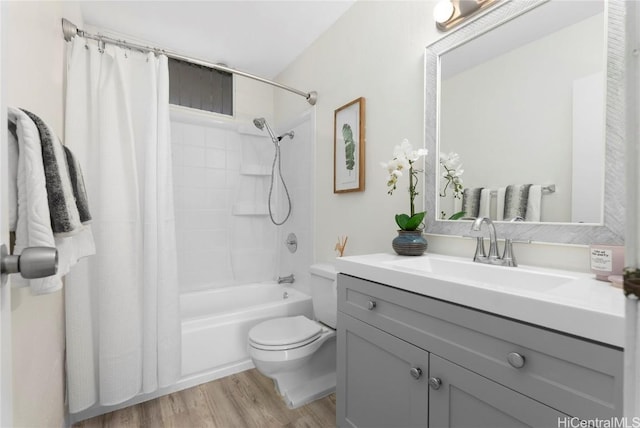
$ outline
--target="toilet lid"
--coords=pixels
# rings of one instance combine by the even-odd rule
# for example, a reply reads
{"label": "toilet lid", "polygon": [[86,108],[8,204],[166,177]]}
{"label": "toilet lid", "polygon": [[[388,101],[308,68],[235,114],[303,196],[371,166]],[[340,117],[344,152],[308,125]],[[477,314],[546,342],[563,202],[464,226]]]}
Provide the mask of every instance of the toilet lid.
{"label": "toilet lid", "polygon": [[261,323],[252,328],[249,332],[249,339],[256,344],[266,346],[288,346],[298,344],[302,342],[307,343],[317,338],[322,333],[322,328],[318,323],[314,322],[303,316],[298,316],[294,317],[276,318]]}

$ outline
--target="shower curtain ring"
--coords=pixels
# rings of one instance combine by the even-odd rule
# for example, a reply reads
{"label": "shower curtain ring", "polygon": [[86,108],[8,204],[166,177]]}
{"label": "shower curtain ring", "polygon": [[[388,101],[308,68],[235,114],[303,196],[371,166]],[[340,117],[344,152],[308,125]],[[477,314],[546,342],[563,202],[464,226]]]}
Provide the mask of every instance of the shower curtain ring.
{"label": "shower curtain ring", "polygon": [[104,40],[103,39],[99,39],[98,42],[98,49],[101,54],[104,53],[106,46],[106,44]]}

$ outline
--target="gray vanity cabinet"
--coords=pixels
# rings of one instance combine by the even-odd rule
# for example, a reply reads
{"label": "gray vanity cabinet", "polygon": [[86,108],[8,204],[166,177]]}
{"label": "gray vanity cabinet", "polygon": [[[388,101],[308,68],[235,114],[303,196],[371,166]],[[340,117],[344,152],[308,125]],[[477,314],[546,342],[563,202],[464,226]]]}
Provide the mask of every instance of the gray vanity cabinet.
{"label": "gray vanity cabinet", "polygon": [[341,427],[404,426],[442,427],[457,426],[557,426],[558,418],[571,417],[588,420],[618,417],[622,415],[623,354],[621,349],[572,336],[356,277],[340,274],[338,280],[337,423]]}
{"label": "gray vanity cabinet", "polygon": [[428,394],[427,379],[429,356],[427,352],[410,344],[346,315],[341,314],[338,329],[338,337],[341,354],[339,358],[343,361],[338,372],[340,404],[337,410],[338,419],[342,427],[405,427],[424,426],[428,416]]}
{"label": "gray vanity cabinet", "polygon": [[559,426],[557,421],[565,419],[566,415],[466,369],[450,362],[431,353],[430,362],[430,375],[433,380],[435,388],[431,389],[429,404],[429,427],[435,427],[496,428],[503,427],[507,428],[524,427],[554,427]]}

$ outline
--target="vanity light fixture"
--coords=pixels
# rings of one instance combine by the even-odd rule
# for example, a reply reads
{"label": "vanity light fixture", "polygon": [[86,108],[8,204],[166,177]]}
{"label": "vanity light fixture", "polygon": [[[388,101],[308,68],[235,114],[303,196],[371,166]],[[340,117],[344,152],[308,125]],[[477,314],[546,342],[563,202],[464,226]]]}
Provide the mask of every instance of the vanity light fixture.
{"label": "vanity light fixture", "polygon": [[435,5],[433,13],[437,28],[442,31],[447,31],[463,22],[463,21],[480,11],[495,3],[500,0],[441,0]]}

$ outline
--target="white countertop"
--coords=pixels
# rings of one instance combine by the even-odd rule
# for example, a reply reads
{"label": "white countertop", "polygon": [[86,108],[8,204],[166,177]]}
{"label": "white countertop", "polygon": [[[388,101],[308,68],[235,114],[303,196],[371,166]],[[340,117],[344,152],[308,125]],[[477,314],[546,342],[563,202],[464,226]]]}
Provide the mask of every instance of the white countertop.
{"label": "white countertop", "polygon": [[611,286],[608,282],[598,281],[590,274],[529,266],[521,266],[513,268],[497,266],[489,268],[527,271],[571,277],[567,283],[544,290],[528,289],[491,284],[470,279],[453,278],[449,276],[421,270],[406,268],[401,265],[412,259],[411,264],[429,263],[431,258],[472,264],[470,260],[455,257],[429,254],[417,257],[404,257],[393,254],[381,253],[367,255],[336,258],[336,268],[338,272],[396,287],[404,290],[466,306],[619,347],[624,347],[624,295],[622,290]]}

